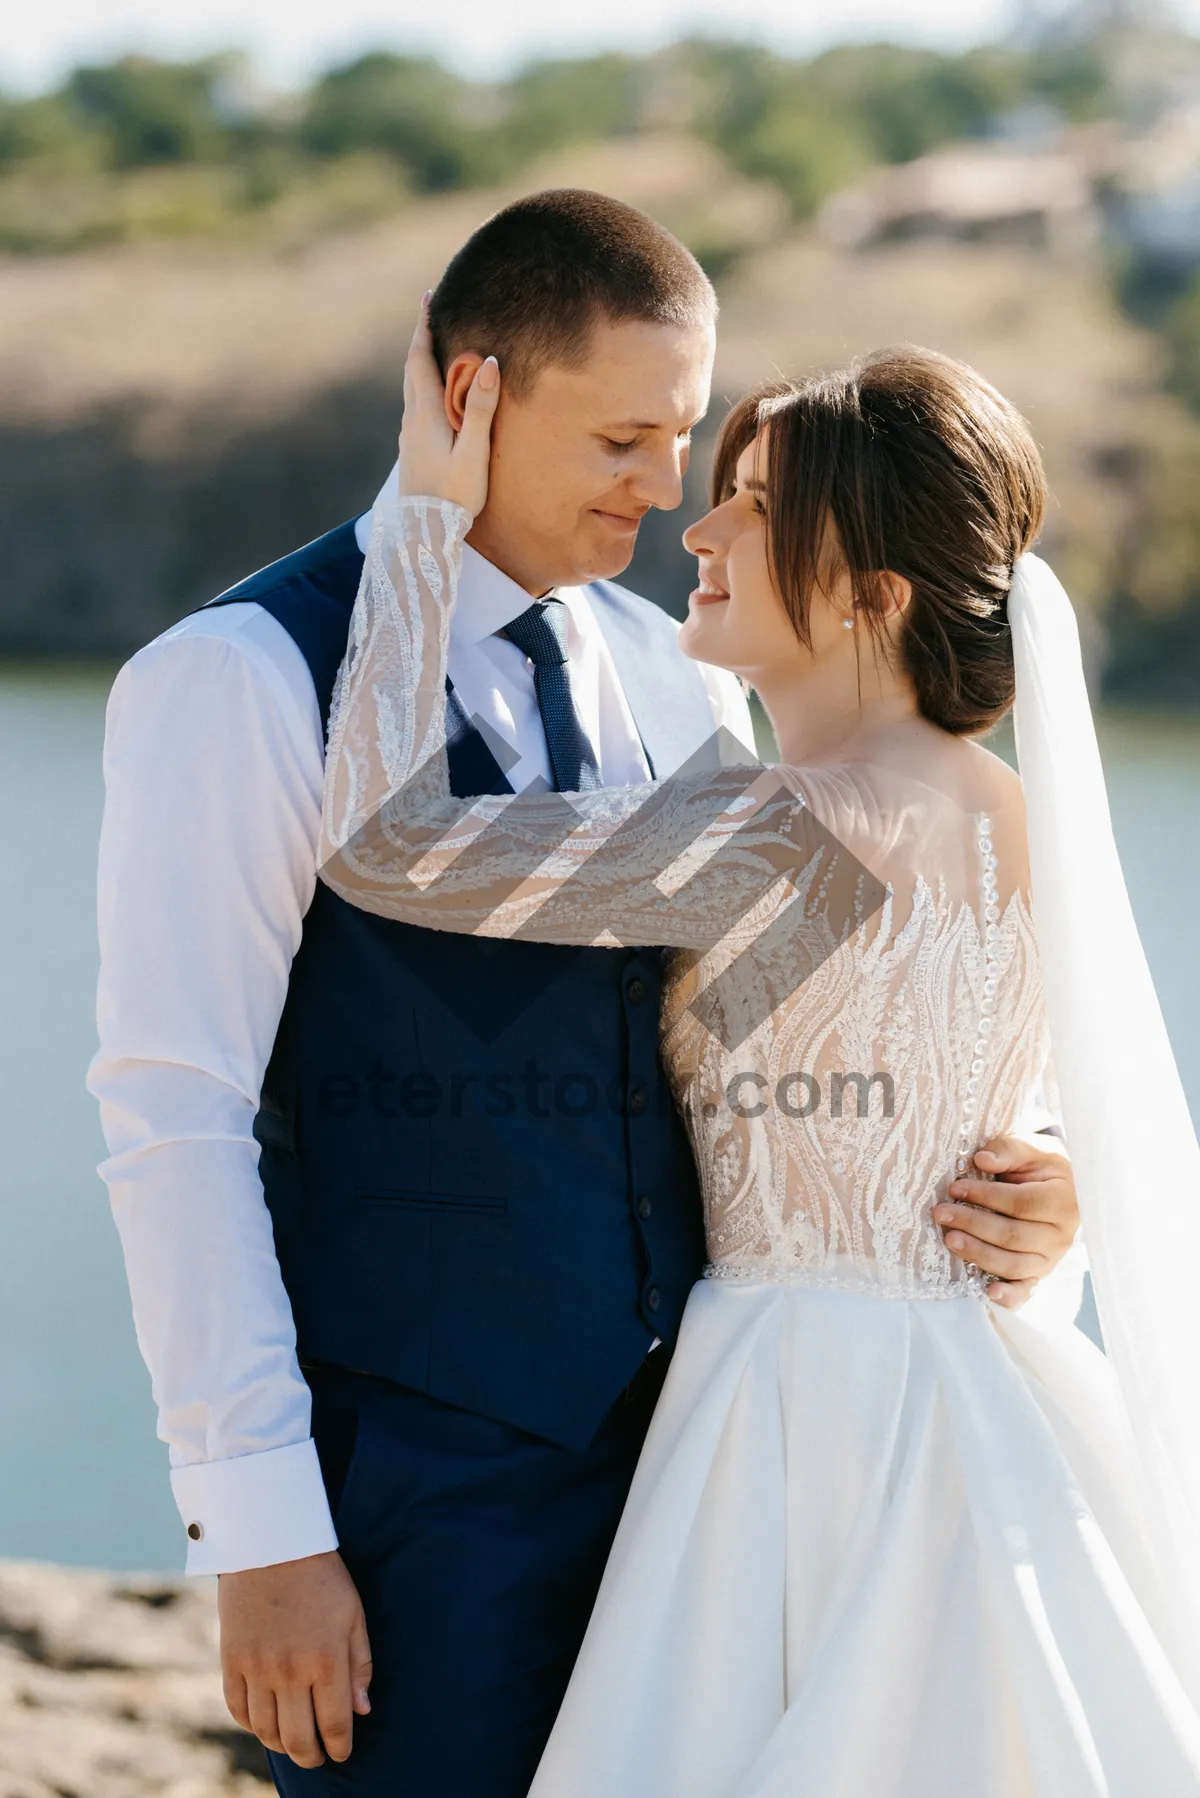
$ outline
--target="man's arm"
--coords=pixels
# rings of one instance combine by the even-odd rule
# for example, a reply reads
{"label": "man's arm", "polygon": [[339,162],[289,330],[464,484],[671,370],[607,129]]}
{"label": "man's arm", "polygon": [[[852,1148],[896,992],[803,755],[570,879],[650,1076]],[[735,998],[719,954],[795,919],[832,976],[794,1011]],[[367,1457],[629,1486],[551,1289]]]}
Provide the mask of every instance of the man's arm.
{"label": "man's arm", "polygon": [[315,1765],[314,1707],[333,1754],[349,1747],[348,1686],[365,1687],[361,1606],[340,1560],[310,1426],[311,1401],[296,1359],[294,1323],[276,1259],[252,1126],[306,909],[312,897],[323,772],[320,721],[308,671],[287,634],[258,607],[225,608],[220,623],[190,621],[134,658],[118,678],[110,704],[105,755],[107,794],[99,872],[101,972],[98,1006],[100,1046],[88,1079],[100,1107],[110,1155],[103,1168],[125,1256],[140,1347],[150,1369],[161,1434],[170,1446],[173,1490],[188,1534],[188,1571],[219,1574],[227,1691],[239,1722],[263,1726],[263,1740]]}

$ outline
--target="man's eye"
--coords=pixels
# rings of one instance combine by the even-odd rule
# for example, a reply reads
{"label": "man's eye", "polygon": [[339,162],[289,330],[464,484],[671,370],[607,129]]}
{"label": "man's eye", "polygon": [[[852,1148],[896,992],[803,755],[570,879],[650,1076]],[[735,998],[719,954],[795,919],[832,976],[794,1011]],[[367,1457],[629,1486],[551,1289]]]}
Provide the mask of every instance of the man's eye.
{"label": "man's eye", "polygon": [[604,441],[607,447],[615,454],[621,454],[627,452],[635,446],[638,441],[637,437],[627,440],[617,440],[605,437]]}

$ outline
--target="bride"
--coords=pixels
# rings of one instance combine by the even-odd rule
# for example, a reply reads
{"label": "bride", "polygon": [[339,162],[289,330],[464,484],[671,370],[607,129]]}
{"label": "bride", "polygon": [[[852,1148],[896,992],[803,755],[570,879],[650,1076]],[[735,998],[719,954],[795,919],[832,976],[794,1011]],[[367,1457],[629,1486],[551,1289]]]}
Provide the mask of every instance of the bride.
{"label": "bride", "polygon": [[[445,757],[446,648],[463,538],[486,495],[489,427],[501,380],[493,360],[477,374],[462,434],[452,440],[426,330],[420,325],[409,364],[398,490],[379,509],[333,707],[321,877],[355,906],[429,928],[568,943],[673,945],[661,1023],[664,1058],[700,1171],[711,1265],[695,1290],[568,1695],[533,1786],[533,1798],[1175,1798],[1200,1795],[1200,1427],[1196,1422],[1200,1158],[1124,892],[1067,598],[1031,548],[1043,519],[1044,475],[1027,425],[970,368],[917,349],[887,350],[846,371],[743,400],[725,423],[714,471],[714,510],[686,533],[701,570],[680,647],[749,680],[772,718],[782,761],[775,767],[696,766],[660,786],[453,801]],[[1055,1078],[1072,1146],[1108,1358],[1063,1319],[1000,1312],[977,1273],[949,1255],[932,1216],[940,1178]],[[1014,704],[1022,779],[975,740]],[[1167,1253],[1141,1231],[1141,1201],[1153,1190],[1175,1194]],[[1134,1073],[1153,1097],[1149,1144],[1121,1090]]]}

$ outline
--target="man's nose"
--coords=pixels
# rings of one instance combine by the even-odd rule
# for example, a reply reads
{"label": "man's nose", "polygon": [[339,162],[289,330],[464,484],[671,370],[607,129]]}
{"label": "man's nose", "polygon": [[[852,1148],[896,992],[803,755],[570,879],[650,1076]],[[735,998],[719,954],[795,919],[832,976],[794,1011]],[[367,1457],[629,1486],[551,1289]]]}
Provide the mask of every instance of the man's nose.
{"label": "man's nose", "polygon": [[683,496],[683,478],[687,463],[686,444],[675,444],[664,447],[648,457],[637,470],[633,478],[633,489],[640,502],[664,510],[674,510],[681,505]]}

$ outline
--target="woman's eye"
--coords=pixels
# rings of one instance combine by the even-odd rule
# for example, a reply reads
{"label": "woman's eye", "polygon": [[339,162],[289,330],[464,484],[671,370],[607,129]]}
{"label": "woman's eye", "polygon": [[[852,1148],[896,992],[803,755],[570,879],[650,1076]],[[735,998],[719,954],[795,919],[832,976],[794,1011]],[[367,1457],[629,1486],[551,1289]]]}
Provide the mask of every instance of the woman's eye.
{"label": "woman's eye", "polygon": [[635,446],[638,440],[636,437],[628,440],[617,440],[609,438],[604,439],[607,448],[615,454],[621,454],[627,452]]}
{"label": "woman's eye", "polygon": [[765,519],[766,515],[766,509],[764,504],[761,499],[756,496],[753,500],[753,509],[757,515]]}

